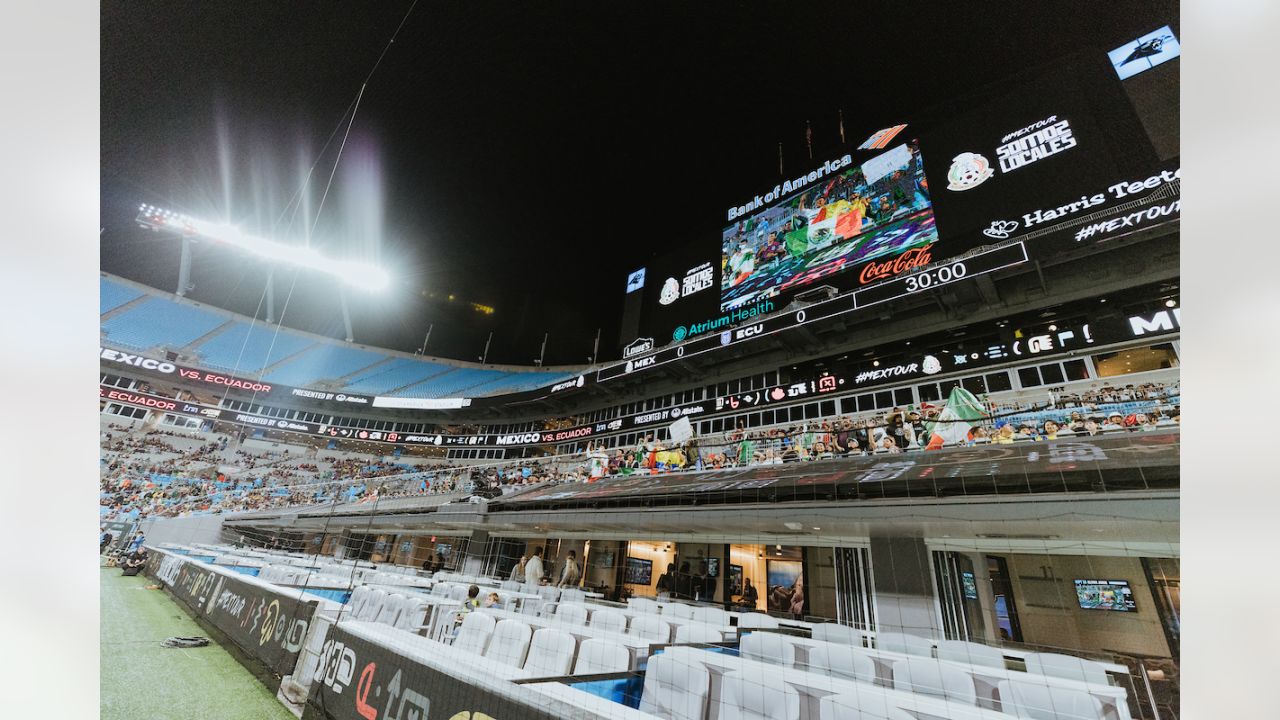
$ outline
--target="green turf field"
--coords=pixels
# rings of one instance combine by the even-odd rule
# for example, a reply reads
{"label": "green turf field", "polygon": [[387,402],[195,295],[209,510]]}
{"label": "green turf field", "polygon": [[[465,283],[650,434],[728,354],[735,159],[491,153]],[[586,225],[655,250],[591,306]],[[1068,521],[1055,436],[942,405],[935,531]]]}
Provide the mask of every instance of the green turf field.
{"label": "green turf field", "polygon": [[297,720],[264,685],[215,642],[204,648],[165,649],[159,643],[171,636],[208,636],[175,601],[162,590],[146,590],[154,581],[143,576],[123,577],[115,567],[101,569],[101,719],[106,720],[260,720]]}

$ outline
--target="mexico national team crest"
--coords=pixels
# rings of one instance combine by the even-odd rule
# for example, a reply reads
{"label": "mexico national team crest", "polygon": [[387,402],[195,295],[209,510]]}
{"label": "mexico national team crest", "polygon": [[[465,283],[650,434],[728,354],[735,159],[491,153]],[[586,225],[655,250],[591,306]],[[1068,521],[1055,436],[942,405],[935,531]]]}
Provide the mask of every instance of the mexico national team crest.
{"label": "mexico national team crest", "polygon": [[668,305],[679,299],[680,295],[680,283],[674,278],[668,278],[661,289],[659,300],[660,304],[664,305]]}
{"label": "mexico national team crest", "polygon": [[964,152],[954,158],[947,175],[949,182],[948,189],[954,191],[962,191],[971,189],[983,183],[995,173],[988,160],[982,155],[969,152]]}

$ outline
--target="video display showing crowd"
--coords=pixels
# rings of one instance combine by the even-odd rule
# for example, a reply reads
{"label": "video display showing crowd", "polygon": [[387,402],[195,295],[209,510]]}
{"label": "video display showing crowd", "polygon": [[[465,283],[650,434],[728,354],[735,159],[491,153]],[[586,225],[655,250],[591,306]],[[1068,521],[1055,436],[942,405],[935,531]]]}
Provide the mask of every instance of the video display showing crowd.
{"label": "video display showing crowd", "polygon": [[852,166],[724,229],[722,236],[722,311],[806,286],[823,277],[846,270],[861,262],[930,244],[938,239],[922,158],[915,144],[904,144],[861,164]]}

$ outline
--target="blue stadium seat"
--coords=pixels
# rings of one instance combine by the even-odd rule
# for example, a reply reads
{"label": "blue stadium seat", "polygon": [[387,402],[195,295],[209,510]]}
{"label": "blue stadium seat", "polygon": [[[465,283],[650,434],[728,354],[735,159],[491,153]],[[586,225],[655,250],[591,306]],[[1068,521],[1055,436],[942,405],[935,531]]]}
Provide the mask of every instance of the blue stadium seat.
{"label": "blue stadium seat", "polygon": [[141,296],[142,292],[100,276],[100,314],[104,314],[129,302]]}
{"label": "blue stadium seat", "polygon": [[384,360],[386,356],[377,352],[358,348],[326,344],[320,344],[297,358],[281,364],[266,375],[264,379],[278,383],[302,387],[312,386],[323,380],[333,380],[350,374]]}
{"label": "blue stadium seat", "polygon": [[534,389],[556,383],[573,376],[569,374],[553,374],[526,372],[510,373],[503,377],[469,389],[467,397],[483,397],[500,394],[521,392]]}
{"label": "blue stadium seat", "polygon": [[[399,358],[373,369],[348,382],[345,389],[351,392],[369,394],[385,394],[393,389],[419,382],[428,378],[452,370],[451,366],[404,358]],[[428,396],[409,395],[409,397],[436,397]]]}
{"label": "blue stadium seat", "polygon": [[134,349],[143,350],[162,345],[173,348],[185,346],[229,320],[220,315],[166,299],[156,297],[149,300],[101,323],[102,329],[111,343]]}
{"label": "blue stadium seat", "polygon": [[315,341],[276,326],[259,323],[252,324],[240,322],[197,347],[196,352],[201,360],[201,365],[213,369],[255,374],[267,367],[304,349]]}

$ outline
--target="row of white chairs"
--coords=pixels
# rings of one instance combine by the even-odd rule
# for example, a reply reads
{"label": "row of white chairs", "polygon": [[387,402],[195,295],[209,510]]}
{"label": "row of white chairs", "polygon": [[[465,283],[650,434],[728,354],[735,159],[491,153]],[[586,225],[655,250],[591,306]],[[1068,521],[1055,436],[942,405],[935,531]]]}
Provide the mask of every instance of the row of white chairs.
{"label": "row of white chairs", "polygon": [[414,594],[389,593],[382,589],[363,585],[354,589],[350,598],[344,609],[344,615],[346,619],[379,623],[416,633],[424,627],[431,608],[429,604]]}
{"label": "row of white chairs", "polygon": [[584,639],[580,645],[574,635],[554,628],[542,628],[535,631],[528,625],[512,618],[495,622],[493,617],[481,612],[470,612],[465,618],[453,642],[453,647],[527,671],[534,677],[544,677],[624,672],[630,668],[630,655],[625,646],[608,640],[595,638]]}
{"label": "row of white chairs", "polygon": [[[701,720],[707,716],[710,674],[705,666],[688,658],[667,652],[649,658],[639,709],[658,717]],[[722,675],[717,717],[721,720],[800,720],[800,692],[779,676],[731,671]],[[1100,701],[1087,693],[1018,680],[1003,680],[997,686],[1003,713],[1033,720],[1101,720],[1104,712]],[[819,701],[819,720],[914,720],[914,716],[890,703],[884,696],[873,693],[850,693],[826,696]],[[905,690],[921,693],[918,685]],[[913,657],[908,663],[924,662]]]}
{"label": "row of white chairs", "polygon": [[[874,634],[836,623],[821,623],[812,627],[813,640],[847,644],[857,647],[868,646],[878,649],[907,655],[934,658],[973,665],[1006,668],[1005,657],[1001,648],[971,642],[946,640],[938,641],[908,633],[883,632]],[[1033,652],[1025,654],[1024,661],[1028,673],[1071,679],[1089,683],[1108,684],[1108,679],[1105,664],[1066,654]]]}
{"label": "row of white chairs", "polygon": [[672,642],[679,644],[700,643],[717,643],[723,641],[722,625],[714,625],[694,620],[676,625],[673,634],[672,626],[657,615],[637,615],[628,620],[627,615],[615,609],[603,607],[594,609],[589,616],[585,605],[570,603],[560,603],[551,617],[558,622],[573,625],[589,627],[606,632],[623,633],[661,644]]}

